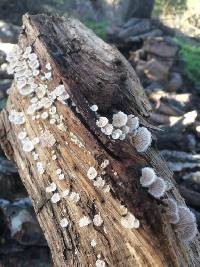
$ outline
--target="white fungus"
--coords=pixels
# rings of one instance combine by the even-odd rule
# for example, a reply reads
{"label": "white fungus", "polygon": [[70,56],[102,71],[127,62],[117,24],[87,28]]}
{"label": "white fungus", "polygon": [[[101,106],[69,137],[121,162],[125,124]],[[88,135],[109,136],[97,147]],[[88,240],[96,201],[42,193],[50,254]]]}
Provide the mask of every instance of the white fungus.
{"label": "white fungus", "polygon": [[97,172],[95,168],[94,167],[90,167],[87,172],[87,177],[91,180],[95,179],[97,176]]}
{"label": "white fungus", "polygon": [[59,180],[64,180],[65,179],[65,175],[62,173],[58,175]]}
{"label": "white fungus", "polygon": [[39,70],[35,69],[33,71],[33,75],[34,77],[39,75],[40,71],[39,73]]}
{"label": "white fungus", "polygon": [[145,152],[151,144],[152,139],[151,134],[151,132],[145,127],[139,127],[136,134],[134,138],[134,142],[136,150],[139,152]]}
{"label": "white fungus", "polygon": [[157,178],[154,183],[150,185],[148,190],[149,194],[150,194],[154,197],[158,199],[162,197],[165,194],[166,190],[166,184],[165,182],[162,178],[158,177]]}
{"label": "white fungus", "polygon": [[121,128],[123,134],[125,134],[125,135],[129,133],[130,132],[130,128],[126,125]]}
{"label": "white fungus", "polygon": [[90,223],[91,225],[91,221],[89,217],[85,216],[83,216],[79,221],[79,227],[84,227],[89,225]]}
{"label": "white fungus", "polygon": [[188,224],[183,227],[179,227],[179,223],[178,226],[176,229],[177,233],[178,231],[179,236],[183,241],[188,242],[192,241],[194,240],[196,236],[198,231],[197,228],[196,223],[190,223],[192,224]]}
{"label": "white fungus", "polygon": [[53,135],[49,130],[45,130],[41,135],[40,138],[39,136],[40,142],[42,147],[49,147],[49,148],[53,146],[56,142],[56,140]]}
{"label": "white fungus", "polygon": [[178,206],[178,211],[180,219],[180,224],[183,225],[189,224],[193,222],[197,222],[196,221],[195,215],[191,212],[189,208],[182,206]]}
{"label": "white fungus", "polygon": [[20,125],[25,123],[25,119],[24,114],[23,112],[18,112],[15,110],[11,110],[9,114],[9,121],[14,124]]}
{"label": "white fungus", "polygon": [[115,127],[119,128],[125,126],[128,120],[128,117],[124,112],[120,111],[119,112],[113,115],[112,121],[112,125]]}
{"label": "white fungus", "polygon": [[45,72],[45,79],[50,80],[52,76],[52,73],[51,72],[47,72],[46,74]]}
{"label": "white fungus", "polygon": [[119,140],[125,140],[126,136],[124,133],[122,133],[119,138]]}
{"label": "white fungus", "polygon": [[33,151],[32,154],[34,160],[37,161],[39,159],[39,155]]}
{"label": "white fungus", "polygon": [[95,247],[97,244],[96,240],[92,239],[90,244],[91,244],[92,247]]}
{"label": "white fungus", "polygon": [[80,195],[79,194],[75,192],[71,192],[69,198],[70,200],[76,203],[80,200]]}
{"label": "white fungus", "polygon": [[50,63],[47,63],[45,67],[46,67],[46,69],[50,71],[52,69]]}
{"label": "white fungus", "polygon": [[28,59],[31,61],[33,61],[37,59],[37,55],[35,53],[31,53],[28,55]]}
{"label": "white fungus", "polygon": [[21,131],[18,135],[18,139],[21,140],[25,139],[27,135],[27,132],[23,131]]}
{"label": "white fungus", "polygon": [[172,198],[168,198],[164,200],[164,203],[168,206],[166,207],[165,208],[166,215],[168,219],[171,224],[177,224],[179,222],[179,218],[178,207],[176,201]]}
{"label": "white fungus", "polygon": [[53,154],[52,159],[54,162],[57,158],[57,156],[55,155],[54,156]]}
{"label": "white fungus", "polygon": [[23,151],[28,152],[32,152],[30,151],[34,150],[34,145],[32,141],[27,138],[21,141],[23,141],[23,148],[22,146]]}
{"label": "white fungus", "polygon": [[66,228],[69,224],[68,220],[66,218],[62,218],[64,219],[61,219],[60,224],[62,228]]}
{"label": "white fungus", "polygon": [[57,95],[55,96],[60,96],[65,92],[65,88],[63,84],[60,85],[59,85],[55,88],[54,93]]}
{"label": "white fungus", "polygon": [[39,144],[40,140],[38,137],[36,137],[31,140],[31,141],[33,144],[34,145]]}
{"label": "white fungus", "polygon": [[46,111],[42,113],[40,117],[42,117],[40,118],[44,120],[48,118],[48,111],[47,113]]}
{"label": "white fungus", "polygon": [[189,209],[189,208],[182,206],[178,206],[179,220],[179,221],[176,225],[176,231],[178,232],[179,236],[182,240],[186,242],[193,241],[193,240],[196,236],[197,232],[197,228],[196,219],[194,215]]}
{"label": "white fungus", "polygon": [[24,87],[20,88],[18,86],[18,89],[19,93],[23,96],[27,96],[33,93],[34,92],[34,88],[33,88],[29,85],[25,85]]}
{"label": "white fungus", "polygon": [[52,197],[51,196],[51,201],[54,205],[55,204],[61,200],[60,194],[58,193],[54,193]]}
{"label": "white fungus", "polygon": [[89,108],[93,111],[96,112],[98,110],[98,106],[97,105],[93,105]]}
{"label": "white fungus", "polygon": [[142,175],[140,179],[140,182],[143,187],[149,187],[154,181],[155,183],[156,178],[157,178],[156,174],[153,168],[147,167],[146,167],[142,169]]}
{"label": "white fungus", "polygon": [[18,91],[19,90],[23,88],[25,85],[26,87],[27,80],[25,79],[21,80],[18,80],[16,83]]}
{"label": "white fungus", "polygon": [[101,188],[104,187],[105,183],[105,179],[104,181],[101,176],[98,176],[96,180],[97,181],[93,181],[95,182],[93,183],[95,187]]}
{"label": "white fungus", "polygon": [[45,170],[44,171],[43,163],[42,162],[38,162],[36,163],[37,169],[39,174],[43,174]]}
{"label": "white fungus", "polygon": [[55,183],[53,182],[48,186],[47,186],[45,190],[47,193],[54,192],[55,191],[57,187]]}
{"label": "white fungus", "polygon": [[106,263],[102,260],[98,259],[95,264],[96,264],[96,267],[106,267]]}
{"label": "white fungus", "polygon": [[60,169],[57,169],[55,173],[57,174],[55,175],[60,175],[62,172],[63,171],[59,168]]}
{"label": "white fungus", "polygon": [[128,115],[128,120],[126,126],[130,127],[129,128],[129,132],[131,132],[131,133],[138,129],[139,125],[139,121],[138,117],[136,117],[133,115]]}
{"label": "white fungus", "polygon": [[69,196],[70,190],[69,189],[65,189],[61,194],[63,198],[67,198],[65,197]]}
{"label": "white fungus", "polygon": [[100,226],[103,224],[103,220],[100,215],[101,214],[96,214],[93,219],[93,221],[94,225],[99,227]]}
{"label": "white fungus", "polygon": [[98,117],[100,118],[96,121],[96,125],[101,128],[105,127],[108,123],[108,119],[105,117]]}
{"label": "white fungus", "polygon": [[109,136],[110,135],[112,134],[114,127],[113,129],[113,125],[108,123],[105,127],[101,128],[101,130],[104,134]]}
{"label": "white fungus", "polygon": [[110,160],[106,159],[101,163],[101,168],[104,169],[109,165],[109,161]]}
{"label": "white fungus", "polygon": [[110,185],[106,185],[103,190],[105,193],[111,192],[110,191]]}
{"label": "white fungus", "polygon": [[119,139],[122,134],[122,131],[119,129],[117,129],[113,131],[111,137],[112,135],[112,137],[114,140]]}
{"label": "white fungus", "polygon": [[121,218],[121,224],[124,228],[129,229],[131,229],[135,228],[135,229],[139,228],[139,224],[140,225],[138,218],[137,220],[134,215],[130,213],[127,214],[127,215]]}

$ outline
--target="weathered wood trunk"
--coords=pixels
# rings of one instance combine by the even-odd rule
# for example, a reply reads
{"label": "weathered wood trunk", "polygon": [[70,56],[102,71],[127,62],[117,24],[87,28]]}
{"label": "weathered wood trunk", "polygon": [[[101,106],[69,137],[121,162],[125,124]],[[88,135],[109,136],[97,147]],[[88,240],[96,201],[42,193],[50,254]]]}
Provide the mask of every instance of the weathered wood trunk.
{"label": "weathered wood trunk", "polygon": [[[142,123],[152,131],[156,130],[148,122],[150,106],[137,77],[133,69],[120,53],[113,47],[105,43],[88,30],[78,20],[40,15],[30,16],[26,14],[23,18],[24,30],[19,39],[19,43],[22,48],[31,45],[38,56],[42,70],[49,61],[52,67],[53,79],[48,82],[48,87],[50,91],[62,82],[79,112],[75,108],[74,104],[64,105],[56,102],[57,112],[63,116],[63,121],[66,131],[62,131],[47,120],[32,120],[32,116],[26,114],[30,98],[21,96],[13,83],[6,109],[2,111],[0,130],[1,144],[8,157],[16,162],[22,180],[31,198],[39,222],[43,230],[51,251],[55,266],[61,267],[68,266],[94,266],[99,256],[109,266],[153,266],[185,266],[197,266],[200,253],[197,237],[193,243],[185,244],[180,240],[167,220],[163,210],[162,201],[156,201],[140,186],[139,179],[141,168],[148,165],[153,167],[166,180],[174,184],[173,188],[166,194],[172,196],[180,203],[185,204],[175,186],[171,173],[163,160],[154,148],[150,148],[145,154],[139,155],[129,141],[113,141],[104,135],[96,125],[96,117],[94,112],[88,107],[96,103],[99,108],[98,112],[107,116],[118,110],[137,115]],[[55,136],[56,144],[52,147],[41,147],[39,143],[35,149],[41,162],[46,166],[43,174],[39,175],[31,153],[25,153],[17,136],[24,126],[29,137],[33,138],[41,135],[41,130],[47,129]],[[94,166],[99,171],[101,162],[107,158],[110,163],[106,170],[105,181],[111,188],[110,192],[106,193],[101,189],[94,186],[87,176],[88,167]],[[64,198],[56,204],[52,204],[50,200],[51,195],[46,193],[45,188],[52,182],[56,183],[59,193],[68,188],[80,195],[80,201],[75,204],[70,198]],[[121,217],[127,212],[122,208],[121,203],[140,220],[140,228],[133,230],[125,229],[121,224]],[[24,111],[26,118],[26,123],[22,126],[11,124],[8,119],[9,111],[14,108],[18,111]],[[85,215],[92,219],[99,212],[103,220],[103,225],[98,227],[91,224],[86,227],[79,228],[79,220]],[[61,228],[60,221],[64,216],[71,222],[67,228]],[[62,169],[66,179],[60,181],[55,173],[58,168]],[[52,149],[57,156],[56,160],[52,161]],[[90,240],[95,240],[97,245],[93,248]]]}

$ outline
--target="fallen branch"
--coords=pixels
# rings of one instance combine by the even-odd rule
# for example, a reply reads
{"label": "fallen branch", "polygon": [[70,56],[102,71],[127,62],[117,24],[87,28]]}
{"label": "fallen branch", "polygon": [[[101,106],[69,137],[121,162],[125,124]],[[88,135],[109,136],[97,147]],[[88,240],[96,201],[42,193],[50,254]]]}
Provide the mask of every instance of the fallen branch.
{"label": "fallen branch", "polygon": [[[166,194],[164,198],[172,197],[181,205],[185,205],[183,200],[175,186],[172,175],[165,162],[151,146],[145,153],[138,153],[135,148],[133,138],[116,141],[104,134],[97,125],[97,113],[89,108],[95,104],[99,107],[98,114],[109,118],[117,111],[121,110],[127,114],[133,114],[139,118],[140,125],[146,127],[150,130],[154,128],[147,120],[151,108],[135,73],[133,69],[119,52],[114,48],[106,44],[76,20],[43,15],[32,16],[27,15],[23,17],[24,32],[20,35],[19,45],[30,56],[30,45],[38,58],[41,68],[33,80],[37,83],[48,85],[48,95],[60,84],[59,90],[66,89],[64,94],[66,102],[62,99],[54,100],[53,105],[56,116],[39,111],[31,113],[35,99],[19,94],[19,85],[13,84],[6,108],[1,114],[1,125],[0,130],[1,144],[8,157],[16,162],[22,180],[31,198],[39,222],[43,230],[50,248],[55,266],[61,267],[68,266],[157,266],[197,266],[200,253],[198,237],[190,243],[184,243],[174,230],[163,211],[162,200],[154,200],[140,184],[141,168],[151,166],[164,181],[170,183],[172,187]],[[43,92],[47,93],[47,87],[37,92],[37,96]],[[47,106],[48,100],[44,99]],[[32,146],[34,141],[34,151]]]}

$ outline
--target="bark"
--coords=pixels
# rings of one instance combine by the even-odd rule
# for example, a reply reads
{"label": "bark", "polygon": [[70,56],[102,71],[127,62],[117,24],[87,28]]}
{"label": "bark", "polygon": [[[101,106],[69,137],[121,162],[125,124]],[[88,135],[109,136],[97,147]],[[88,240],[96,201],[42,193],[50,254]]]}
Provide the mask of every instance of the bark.
{"label": "bark", "polygon": [[[47,169],[43,175],[38,175],[35,162],[30,154],[23,152],[20,142],[17,137],[22,127],[11,124],[8,119],[8,114],[11,108],[25,112],[29,103],[26,97],[21,97],[13,84],[6,108],[1,114],[0,134],[2,147],[8,157],[16,162],[22,180],[31,198],[39,222],[43,230],[51,251],[55,266],[61,267],[68,266],[95,266],[99,253],[108,266],[174,266],[198,266],[197,260],[200,253],[197,237],[193,243],[185,244],[179,239],[174,230],[168,222],[163,211],[162,201],[157,201],[149,196],[146,191],[142,189],[139,183],[140,169],[147,165],[152,166],[162,176],[173,184],[173,188],[166,196],[173,196],[180,203],[185,204],[176,188],[171,172],[155,149],[151,148],[143,155],[138,155],[130,141],[113,142],[102,133],[96,126],[96,117],[89,107],[93,104],[98,104],[100,114],[111,115],[116,109],[139,116],[141,123],[154,132],[156,128],[149,124],[147,119],[151,108],[138,79],[133,69],[118,51],[101,40],[76,20],[43,15],[23,16],[24,32],[20,35],[19,44],[23,47],[31,44],[39,58],[42,69],[48,61],[53,66],[53,80],[49,82],[49,91],[62,81],[71,99],[76,105],[80,113],[76,112],[73,105],[68,106],[56,103],[59,115],[63,115],[66,132],[61,131],[47,121],[38,120],[34,121],[27,114],[25,127],[30,137],[39,136],[41,128],[52,132],[57,142],[53,148],[58,156],[57,161],[52,161],[51,156],[52,148],[43,148],[38,145],[36,149],[41,162],[46,162]],[[90,166],[98,167],[103,159],[109,159],[110,164],[106,170],[105,182],[111,186],[111,190],[108,194],[93,186],[92,182],[87,177],[87,171]],[[51,204],[50,196],[45,193],[45,189],[52,181],[56,183],[59,192],[68,188],[80,194],[81,199],[76,205],[68,199],[63,199],[57,204]],[[140,228],[133,230],[124,229],[120,222],[124,212],[121,208],[121,204],[125,204],[128,210],[140,220]],[[99,212],[104,221],[103,226],[97,227],[92,224],[84,228],[80,228],[78,223],[83,214],[91,218]],[[56,168],[61,168],[68,179],[61,181],[56,178],[55,172]],[[70,222],[69,227],[64,229],[60,227],[59,221],[64,215]],[[72,132],[82,144],[81,148],[73,142],[71,136]],[[94,248],[90,245],[92,239],[96,240],[97,244]]]}

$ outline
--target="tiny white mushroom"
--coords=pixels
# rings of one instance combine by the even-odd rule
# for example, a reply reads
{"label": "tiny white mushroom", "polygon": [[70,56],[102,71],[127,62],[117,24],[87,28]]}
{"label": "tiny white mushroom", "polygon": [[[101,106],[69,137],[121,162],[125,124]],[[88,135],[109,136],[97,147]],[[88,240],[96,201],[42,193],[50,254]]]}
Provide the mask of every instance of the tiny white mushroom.
{"label": "tiny white mushroom", "polygon": [[196,219],[193,213],[187,207],[183,206],[178,206],[179,221],[176,225],[176,231],[178,232],[179,236],[182,240],[186,242],[193,241],[197,234],[197,228]]}
{"label": "tiny white mushroom", "polygon": [[54,154],[52,157],[52,161],[53,159],[55,161],[57,158],[56,154],[55,156]]}
{"label": "tiny white mushroom", "polygon": [[56,170],[56,175],[60,175],[62,172],[62,170],[60,168]]}
{"label": "tiny white mushroom", "polygon": [[98,176],[96,180],[97,181],[93,181],[95,182],[93,183],[95,187],[101,188],[104,187],[105,183],[105,179],[104,181],[101,176]]}
{"label": "tiny white mushroom", "polygon": [[31,142],[33,143],[33,145],[39,144],[40,140],[38,137],[34,137],[36,138],[33,138]]}
{"label": "tiny white mushroom", "polygon": [[30,53],[28,56],[29,60],[32,61],[33,61],[37,59],[37,55],[34,53]]}
{"label": "tiny white mushroom", "polygon": [[106,267],[106,263],[102,260],[98,259],[95,264],[96,266],[97,267]]}
{"label": "tiny white mushroom", "polygon": [[129,127],[129,132],[134,132],[139,126],[139,121],[138,117],[136,117],[133,115],[128,115],[128,120],[126,125]]}
{"label": "tiny white mushroom", "polygon": [[64,219],[61,219],[60,224],[62,228],[66,228],[69,224],[68,220],[66,218],[62,218]]}
{"label": "tiny white mushroom", "polygon": [[111,135],[113,131],[113,125],[108,123],[105,127],[101,128],[101,131],[106,135]]}
{"label": "tiny white mushroom", "polygon": [[32,143],[33,142],[28,139],[24,139],[26,140],[23,140],[23,149],[22,147],[23,151],[27,152],[31,152],[34,148],[34,144]]}
{"label": "tiny white mushroom", "polygon": [[121,218],[121,223],[124,228],[128,229],[139,228],[139,224],[140,225],[138,218],[137,220],[134,215],[129,212],[128,211],[127,215]]}
{"label": "tiny white mushroom", "polygon": [[171,224],[177,224],[179,221],[179,216],[177,203],[174,199],[170,198],[168,198],[164,200],[164,203],[168,206],[166,207],[165,208],[166,215],[168,219]]}
{"label": "tiny white mushroom", "polygon": [[18,135],[19,140],[22,140],[26,138],[27,134],[27,132],[23,131],[21,131]]}
{"label": "tiny white mushroom", "polygon": [[151,133],[146,127],[139,127],[136,134],[134,138],[134,142],[136,150],[139,152],[145,152],[151,144],[152,140]]}
{"label": "tiny white mushroom", "polygon": [[104,189],[102,190],[106,193],[110,192],[110,185],[106,185]]}
{"label": "tiny white mushroom", "polygon": [[55,204],[61,200],[60,194],[58,193],[54,193],[52,197],[51,196],[51,201],[54,205]]}
{"label": "tiny white mushroom", "polygon": [[32,154],[34,160],[37,161],[39,159],[39,155],[33,151]]}
{"label": "tiny white mushroom", "polygon": [[104,169],[109,165],[109,161],[110,160],[106,159],[101,163],[101,168]]}
{"label": "tiny white mushroom", "polygon": [[57,187],[55,183],[53,182],[48,186],[47,186],[45,190],[47,193],[54,192],[55,191]]}
{"label": "tiny white mushroom", "polygon": [[94,167],[90,167],[87,172],[87,177],[91,180],[95,179],[97,176],[97,172],[95,168]]}
{"label": "tiny white mushroom", "polygon": [[46,67],[46,69],[50,71],[52,68],[50,64],[51,63],[47,63],[45,67]]}
{"label": "tiny white mushroom", "polygon": [[93,221],[94,225],[99,227],[100,226],[103,224],[103,220],[101,216],[99,215],[101,214],[96,214],[93,219]]}
{"label": "tiny white mushroom", "polygon": [[59,180],[64,180],[65,179],[65,175],[62,173],[58,175]]}
{"label": "tiny white mushroom", "polygon": [[96,112],[98,110],[98,106],[97,105],[93,105],[89,108],[93,111]]}
{"label": "tiny white mushroom", "polygon": [[91,222],[91,221],[89,217],[85,216],[83,216],[79,221],[79,227],[84,227],[92,223]]}
{"label": "tiny white mushroom", "polygon": [[40,119],[44,119],[44,120],[48,118],[48,111],[47,113],[46,111],[42,113],[40,117],[42,118]]}
{"label": "tiny white mushroom", "polygon": [[69,199],[76,203],[80,200],[80,195],[79,194],[75,192],[71,192],[71,195],[70,193]]}
{"label": "tiny white mushroom", "polygon": [[157,178],[156,174],[153,168],[147,167],[146,167],[142,169],[142,175],[140,179],[140,182],[143,187],[149,187]]}
{"label": "tiny white mushroom", "polygon": [[69,189],[65,189],[61,194],[63,198],[67,198],[65,197],[69,196],[70,190]]}
{"label": "tiny white mushroom", "polygon": [[119,140],[125,140],[126,136],[126,135],[122,133],[119,138]]}
{"label": "tiny white mushroom", "polygon": [[122,134],[122,131],[119,129],[117,129],[113,131],[111,136],[113,136],[111,137],[115,140],[119,139]]}
{"label": "tiny white mushroom", "polygon": [[162,197],[165,194],[166,190],[166,184],[164,180],[162,178],[158,177],[157,178],[154,183],[151,184],[148,189],[149,194],[150,194],[154,197],[158,199]]}
{"label": "tiny white mushroom", "polygon": [[105,127],[108,123],[108,119],[105,117],[98,117],[100,118],[96,121],[96,125],[101,128]]}
{"label": "tiny white mushroom", "polygon": [[119,112],[113,115],[112,124],[114,127],[120,128],[126,125],[128,118],[128,117],[124,112],[120,111]]}
{"label": "tiny white mushroom", "polygon": [[91,239],[91,243],[90,243],[92,247],[95,247],[97,244],[96,240],[93,239],[92,241]]}
{"label": "tiny white mushroom", "polygon": [[37,169],[39,174],[43,174],[45,170],[44,171],[43,163],[42,162],[38,162],[36,163]]}
{"label": "tiny white mushroom", "polygon": [[45,72],[45,79],[50,80],[52,76],[52,73],[51,72],[47,72],[46,74]]}

